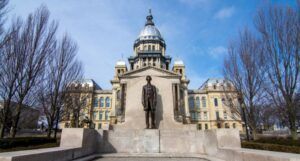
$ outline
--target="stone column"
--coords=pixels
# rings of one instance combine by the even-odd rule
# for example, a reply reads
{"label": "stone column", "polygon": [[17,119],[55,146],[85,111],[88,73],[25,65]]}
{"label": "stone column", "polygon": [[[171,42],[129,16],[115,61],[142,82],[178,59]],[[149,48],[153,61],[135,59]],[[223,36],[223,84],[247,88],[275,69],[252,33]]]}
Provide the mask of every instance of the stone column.
{"label": "stone column", "polygon": [[190,114],[189,110],[188,97],[188,90],[186,85],[183,85],[184,95],[184,101],[185,113],[185,117],[186,123],[190,123]]}

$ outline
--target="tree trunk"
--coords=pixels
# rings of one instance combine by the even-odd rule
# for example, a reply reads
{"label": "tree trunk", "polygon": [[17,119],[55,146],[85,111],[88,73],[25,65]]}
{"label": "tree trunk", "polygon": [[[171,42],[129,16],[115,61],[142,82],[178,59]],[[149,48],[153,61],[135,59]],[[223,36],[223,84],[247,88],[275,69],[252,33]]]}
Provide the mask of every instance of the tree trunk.
{"label": "tree trunk", "polygon": [[47,136],[47,138],[51,138],[51,133],[53,125],[52,123],[48,125]]}
{"label": "tree trunk", "polygon": [[16,138],[15,137],[17,131],[17,128],[20,116],[21,110],[23,99],[21,98],[17,106],[16,111],[17,114],[16,115],[14,119],[13,117],[13,121],[10,133],[10,135],[12,138]]}
{"label": "tree trunk", "polygon": [[59,119],[59,114],[60,110],[58,109],[56,117],[56,121],[55,128],[54,137],[56,140],[57,136],[58,127]]}
{"label": "tree trunk", "polygon": [[253,140],[258,140],[257,131],[256,129],[252,129],[252,132]]}
{"label": "tree trunk", "polygon": [[7,115],[7,107],[8,109],[6,101],[4,101],[3,116],[3,121],[0,126],[0,138],[3,138],[4,137],[5,123],[6,125]]}

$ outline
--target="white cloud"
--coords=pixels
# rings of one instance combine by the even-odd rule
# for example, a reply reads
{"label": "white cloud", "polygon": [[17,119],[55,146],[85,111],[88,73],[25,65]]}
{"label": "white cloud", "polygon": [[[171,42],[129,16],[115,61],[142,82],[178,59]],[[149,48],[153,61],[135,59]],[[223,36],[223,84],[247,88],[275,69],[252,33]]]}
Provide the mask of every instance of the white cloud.
{"label": "white cloud", "polygon": [[223,19],[231,17],[234,13],[235,11],[235,9],[232,5],[231,7],[227,7],[223,8],[217,12],[214,16],[214,18],[219,19]]}
{"label": "white cloud", "polygon": [[209,54],[210,55],[215,58],[216,58],[225,54],[226,54],[227,50],[225,47],[221,46],[219,46],[215,47],[209,48],[208,52]]}

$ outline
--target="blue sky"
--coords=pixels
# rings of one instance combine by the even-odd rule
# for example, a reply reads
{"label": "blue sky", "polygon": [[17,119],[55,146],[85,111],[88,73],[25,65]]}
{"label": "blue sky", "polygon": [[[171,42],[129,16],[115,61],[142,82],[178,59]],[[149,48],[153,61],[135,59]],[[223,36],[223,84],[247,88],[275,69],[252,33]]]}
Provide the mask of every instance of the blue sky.
{"label": "blue sky", "polygon": [[296,5],[296,0],[275,0],[271,1],[255,0],[165,0],[63,0],[11,0],[9,4],[9,17],[20,16],[24,17],[42,4],[46,5],[51,13],[51,19],[59,20],[59,34],[67,32],[77,43],[79,47],[78,54],[78,58],[83,62],[85,73],[85,77],[93,79],[104,89],[111,89],[110,80],[113,78],[115,62],[123,57],[126,61],[129,56],[133,54],[133,44],[144,24],[150,7],[152,10],[155,24],[159,29],[167,44],[167,53],[174,59],[182,59],[186,66],[187,75],[190,80],[189,88],[194,89],[199,87],[208,78],[217,78],[222,77],[222,69],[223,59],[226,54],[228,43],[238,35],[239,30],[248,25],[252,28],[252,24],[253,18],[257,9],[267,3]]}

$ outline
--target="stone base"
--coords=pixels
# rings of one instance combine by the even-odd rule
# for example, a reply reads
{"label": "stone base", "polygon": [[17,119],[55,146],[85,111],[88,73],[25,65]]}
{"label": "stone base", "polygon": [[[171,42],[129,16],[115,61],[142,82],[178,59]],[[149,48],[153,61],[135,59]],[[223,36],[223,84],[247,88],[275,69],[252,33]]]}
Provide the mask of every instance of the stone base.
{"label": "stone base", "polygon": [[216,153],[219,145],[223,146],[224,144],[228,147],[240,148],[240,143],[239,134],[238,130],[223,129],[217,130],[171,130],[163,129],[165,130],[151,129],[136,130],[132,129],[116,129],[107,131],[99,130],[98,131],[100,137],[98,145],[99,143],[98,153],[111,153],[115,152],[120,153],[162,153],[197,154],[212,154]]}

